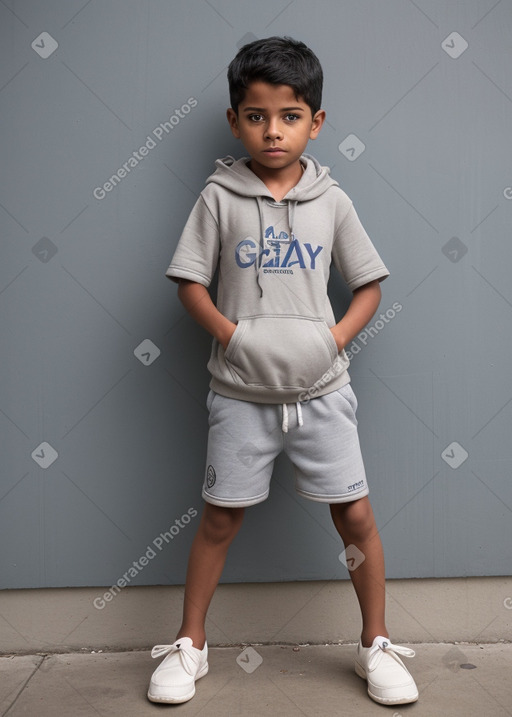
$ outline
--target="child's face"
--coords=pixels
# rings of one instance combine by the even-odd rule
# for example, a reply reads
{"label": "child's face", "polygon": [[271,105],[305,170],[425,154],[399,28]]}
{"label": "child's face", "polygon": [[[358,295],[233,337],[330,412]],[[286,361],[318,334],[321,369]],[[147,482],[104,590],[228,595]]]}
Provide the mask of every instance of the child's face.
{"label": "child's face", "polygon": [[259,80],[250,84],[246,91],[244,99],[238,106],[238,114],[231,108],[226,112],[233,135],[240,139],[251,158],[251,167],[253,171],[260,167],[266,173],[273,170],[282,170],[297,164],[307,145],[309,139],[315,139],[321,129],[326,113],[320,109],[313,117],[310,107],[301,98],[297,99],[292,88],[287,85],[273,85]]}

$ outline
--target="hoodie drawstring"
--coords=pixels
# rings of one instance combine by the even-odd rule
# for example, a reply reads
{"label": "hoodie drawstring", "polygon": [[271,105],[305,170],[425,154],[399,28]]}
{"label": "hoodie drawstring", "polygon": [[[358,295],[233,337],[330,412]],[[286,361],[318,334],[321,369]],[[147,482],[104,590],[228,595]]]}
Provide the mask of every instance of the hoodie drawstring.
{"label": "hoodie drawstring", "polygon": [[[283,402],[282,407],[282,432],[287,434],[289,426],[289,413],[287,404]],[[297,424],[299,427],[303,426],[303,421],[302,410],[300,402],[295,403],[297,418]]]}
{"label": "hoodie drawstring", "polygon": [[[256,279],[260,292],[260,299],[263,295],[263,288],[260,280],[260,276],[265,248],[265,243],[264,239],[265,229],[263,211],[263,199],[259,196],[255,196],[256,203],[258,208],[260,228],[259,237],[259,255],[257,260],[254,264],[256,272]],[[289,239],[290,243],[294,239],[293,226],[295,211],[297,200],[286,200],[287,207],[289,231],[290,231]]]}
{"label": "hoodie drawstring", "polygon": [[260,299],[263,294],[263,289],[260,280],[261,261],[262,261],[264,246],[264,223],[262,203],[261,197],[257,196],[255,197],[258,208],[260,225],[259,238],[259,256],[255,263],[256,276],[256,280],[260,290]]}
{"label": "hoodie drawstring", "polygon": [[288,200],[288,221],[290,232],[290,240],[293,240],[294,237],[293,232],[293,228],[295,209],[297,205],[297,200]]}

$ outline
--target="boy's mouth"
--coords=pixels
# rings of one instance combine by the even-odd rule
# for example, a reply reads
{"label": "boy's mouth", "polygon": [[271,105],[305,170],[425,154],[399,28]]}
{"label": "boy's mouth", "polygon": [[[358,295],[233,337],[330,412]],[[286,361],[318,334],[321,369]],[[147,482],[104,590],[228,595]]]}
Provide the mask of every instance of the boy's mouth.
{"label": "boy's mouth", "polygon": [[264,150],[265,153],[274,154],[278,154],[283,153],[286,151],[281,148],[277,147],[272,147]]}

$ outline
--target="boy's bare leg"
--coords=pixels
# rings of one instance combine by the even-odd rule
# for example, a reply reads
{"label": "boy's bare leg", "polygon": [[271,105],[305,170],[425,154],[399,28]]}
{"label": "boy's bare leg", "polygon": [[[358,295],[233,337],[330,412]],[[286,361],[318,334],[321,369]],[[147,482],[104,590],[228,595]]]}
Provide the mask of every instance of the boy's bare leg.
{"label": "boy's bare leg", "polygon": [[206,503],[198,530],[190,551],[186,580],[183,610],[183,621],[176,638],[188,636],[192,639],[194,647],[203,649],[205,641],[205,623],[207,610],[221,576],[229,546],[238,532],[243,520],[244,508],[225,508]]}
{"label": "boy's bare leg", "polygon": [[383,550],[381,540],[377,529],[373,512],[368,496],[352,502],[334,504],[330,506],[332,518],[335,526],[343,541],[346,549],[349,545],[355,545],[364,555],[366,559],[357,567],[349,572],[359,603],[362,615],[362,630],[361,639],[363,647],[370,647],[377,635],[389,637],[385,623],[385,571]]}

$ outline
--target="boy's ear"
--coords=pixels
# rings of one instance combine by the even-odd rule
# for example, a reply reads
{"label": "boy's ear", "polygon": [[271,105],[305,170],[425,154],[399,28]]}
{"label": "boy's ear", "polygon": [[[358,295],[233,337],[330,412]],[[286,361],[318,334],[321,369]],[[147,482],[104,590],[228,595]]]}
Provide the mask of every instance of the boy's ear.
{"label": "boy's ear", "polygon": [[310,134],[310,139],[316,139],[322,127],[326,117],[326,113],[325,110],[319,109],[313,117],[311,129]]}
{"label": "boy's ear", "polygon": [[240,131],[238,125],[238,117],[235,111],[231,108],[228,108],[226,113],[229,125],[233,134],[236,138],[240,138]]}

